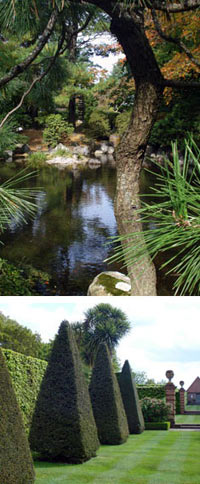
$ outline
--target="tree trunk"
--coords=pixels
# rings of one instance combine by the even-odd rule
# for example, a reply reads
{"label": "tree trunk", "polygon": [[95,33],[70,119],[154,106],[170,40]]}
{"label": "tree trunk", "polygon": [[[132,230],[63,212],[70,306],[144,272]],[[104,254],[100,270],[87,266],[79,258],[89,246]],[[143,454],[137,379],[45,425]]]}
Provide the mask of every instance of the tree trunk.
{"label": "tree trunk", "polygon": [[[111,25],[111,30],[117,37],[123,48],[135,79],[136,89],[136,95],[131,122],[128,131],[124,136],[117,151],[117,187],[115,205],[115,213],[117,221],[119,233],[125,235],[136,231],[140,231],[141,244],[144,244],[144,239],[141,224],[138,220],[138,216],[135,209],[140,208],[139,192],[140,174],[143,160],[149,136],[159,108],[163,88],[162,77],[151,49],[149,45],[143,29],[143,17],[137,13],[133,18],[127,16],[113,19]],[[131,295],[150,296],[156,295],[156,275],[154,266],[147,252],[142,261],[139,261],[128,268],[129,275],[131,279]]]}

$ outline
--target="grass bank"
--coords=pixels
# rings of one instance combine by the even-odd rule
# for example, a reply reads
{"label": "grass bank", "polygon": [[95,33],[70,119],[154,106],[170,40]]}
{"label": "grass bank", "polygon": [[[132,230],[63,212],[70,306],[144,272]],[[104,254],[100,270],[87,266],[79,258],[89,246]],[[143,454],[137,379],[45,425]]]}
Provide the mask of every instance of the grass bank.
{"label": "grass bank", "polygon": [[140,435],[130,436],[126,444],[118,446],[102,446],[98,452],[97,457],[81,465],[74,465],[54,464],[43,462],[36,462],[36,484],[62,484],[66,483],[75,484],[163,484],[200,484],[200,462],[199,458],[200,436],[200,432],[185,431],[147,431]]}

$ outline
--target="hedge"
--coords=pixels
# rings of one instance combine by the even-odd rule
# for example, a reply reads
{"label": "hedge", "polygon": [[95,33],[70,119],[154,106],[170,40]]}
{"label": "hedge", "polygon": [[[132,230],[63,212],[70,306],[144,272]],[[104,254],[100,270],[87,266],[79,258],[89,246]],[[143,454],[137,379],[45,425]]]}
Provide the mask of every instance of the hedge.
{"label": "hedge", "polygon": [[141,434],[144,430],[144,420],[139,400],[136,385],[132,373],[128,360],[126,360],[122,369],[122,371],[118,376],[118,380],[122,397],[123,402],[126,413],[129,429],[130,434]]}
{"label": "hedge", "polygon": [[170,422],[145,422],[145,430],[169,430],[170,428]]}
{"label": "hedge", "polygon": [[165,385],[137,385],[137,389],[139,397],[139,399],[142,399],[146,397],[161,399],[165,399]]}
{"label": "hedge", "polygon": [[13,350],[3,349],[3,353],[5,357],[8,369],[9,370],[19,406],[22,412],[25,427],[27,431],[29,430],[35,405],[42,379],[44,375],[47,365],[47,361],[41,360],[12,351]]}
{"label": "hedge", "polygon": [[179,389],[178,392],[177,390],[175,394],[176,400],[176,414],[179,415],[180,413],[180,394]]}
{"label": "hedge", "polygon": [[83,373],[81,360],[72,329],[67,321],[63,321],[60,326],[59,330],[54,342],[50,358],[42,383],[36,404],[29,436],[29,440],[33,451],[39,452],[41,457],[51,461],[54,460],[69,463],[81,463],[96,455],[96,451],[99,446],[96,426],[92,410],[87,384]]}
{"label": "hedge", "polygon": [[35,476],[32,459],[24,426],[22,417],[13,387],[11,378],[2,352],[0,348],[0,467],[1,473],[0,482],[3,484],[31,484],[35,481]]}
{"label": "hedge", "polygon": [[106,344],[101,342],[98,349],[93,369],[89,390],[95,419],[98,431],[99,441],[103,444],[114,445],[121,444],[127,440],[129,433],[127,420],[118,383],[116,376],[113,370],[110,353]]}

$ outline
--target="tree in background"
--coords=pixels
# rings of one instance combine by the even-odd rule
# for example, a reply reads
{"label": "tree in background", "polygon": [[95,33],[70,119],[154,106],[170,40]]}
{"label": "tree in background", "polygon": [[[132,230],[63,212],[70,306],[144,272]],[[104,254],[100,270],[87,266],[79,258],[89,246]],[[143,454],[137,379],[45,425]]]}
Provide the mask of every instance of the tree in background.
{"label": "tree in background", "polygon": [[54,342],[51,355],[38,397],[36,405],[29,437],[32,449],[40,453],[41,457],[52,460],[75,463],[81,463],[95,456],[99,444],[86,381],[83,374],[81,362],[74,336],[69,324],[64,320],[60,326],[59,330]]}
{"label": "tree in background", "polygon": [[86,311],[83,323],[79,322],[72,325],[76,335],[76,340],[86,363],[92,366],[99,346],[102,343],[106,343],[112,357],[112,355],[121,338],[127,334],[130,329],[130,323],[124,312],[119,309],[114,307],[109,304],[101,303]]}
{"label": "tree in background", "polygon": [[22,417],[13,388],[11,380],[2,351],[0,350],[0,432],[0,458],[1,482],[7,484],[32,484],[35,480],[35,476],[32,459],[22,419]]}

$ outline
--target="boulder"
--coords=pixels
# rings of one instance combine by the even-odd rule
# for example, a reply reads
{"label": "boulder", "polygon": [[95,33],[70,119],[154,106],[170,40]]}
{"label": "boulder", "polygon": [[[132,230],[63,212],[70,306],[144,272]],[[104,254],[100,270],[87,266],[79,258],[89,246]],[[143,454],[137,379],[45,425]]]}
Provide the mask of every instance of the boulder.
{"label": "boulder", "polygon": [[131,285],[129,277],[121,273],[113,271],[107,271],[101,273],[94,278],[88,289],[87,296],[131,296]]}
{"label": "boulder", "polygon": [[30,147],[26,144],[19,143],[15,146],[14,153],[16,155],[21,154],[30,153],[31,151]]}

